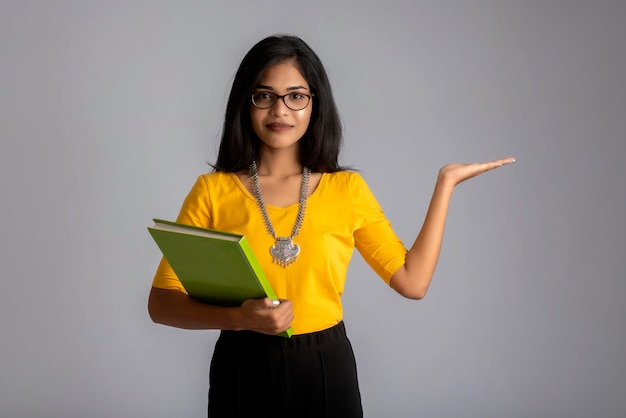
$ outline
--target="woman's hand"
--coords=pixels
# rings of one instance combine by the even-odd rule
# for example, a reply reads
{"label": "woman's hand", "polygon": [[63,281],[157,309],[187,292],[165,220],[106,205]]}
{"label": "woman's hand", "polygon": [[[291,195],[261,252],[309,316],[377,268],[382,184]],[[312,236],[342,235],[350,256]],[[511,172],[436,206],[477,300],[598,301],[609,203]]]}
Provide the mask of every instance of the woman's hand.
{"label": "woman's hand", "polygon": [[448,185],[453,187],[468,179],[508,164],[515,162],[515,158],[509,157],[493,161],[480,163],[458,164],[454,163],[443,166],[440,170],[438,179]]}
{"label": "woman's hand", "polygon": [[242,324],[244,329],[270,335],[275,335],[286,330],[290,327],[294,318],[292,302],[282,299],[277,306],[269,297],[263,299],[252,299],[244,301],[240,308],[243,322]]}

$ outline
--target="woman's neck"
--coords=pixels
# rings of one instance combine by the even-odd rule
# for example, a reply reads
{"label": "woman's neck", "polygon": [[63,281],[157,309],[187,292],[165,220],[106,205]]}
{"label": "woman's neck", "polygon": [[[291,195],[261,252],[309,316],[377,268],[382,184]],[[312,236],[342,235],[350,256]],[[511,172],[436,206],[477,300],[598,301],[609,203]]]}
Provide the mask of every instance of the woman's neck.
{"label": "woman's neck", "polygon": [[257,161],[258,171],[260,176],[267,176],[281,178],[302,174],[303,167],[298,160],[296,153],[291,152],[265,152],[261,151],[259,160]]}

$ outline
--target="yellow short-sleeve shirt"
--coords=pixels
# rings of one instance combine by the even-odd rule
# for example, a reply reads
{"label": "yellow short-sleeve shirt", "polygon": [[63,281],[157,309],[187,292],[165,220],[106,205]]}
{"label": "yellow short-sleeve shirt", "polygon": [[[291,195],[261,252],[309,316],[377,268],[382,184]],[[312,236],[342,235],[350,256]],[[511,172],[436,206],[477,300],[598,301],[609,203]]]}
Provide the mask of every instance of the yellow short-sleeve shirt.
{"label": "yellow short-sleeve shirt", "polygon": [[[255,198],[248,191],[235,174],[219,172],[200,175],[183,203],[177,222],[209,228],[235,232],[246,236],[278,298],[292,300],[295,316],[293,327],[295,335],[323,330],[335,325],[343,319],[341,299],[349,263],[355,247],[380,277],[388,284],[395,271],[405,263],[407,250],[392,229],[381,208],[364,180],[358,173],[345,171],[335,173],[324,173],[315,191],[308,197],[305,216],[299,233],[293,241],[302,248],[297,261],[286,268],[273,263],[269,248],[274,245],[274,238],[268,234]],[[298,203],[284,208],[267,206],[269,217],[278,236],[290,236],[298,210]],[[153,287],[186,291],[168,263],[162,259],[153,281]]]}

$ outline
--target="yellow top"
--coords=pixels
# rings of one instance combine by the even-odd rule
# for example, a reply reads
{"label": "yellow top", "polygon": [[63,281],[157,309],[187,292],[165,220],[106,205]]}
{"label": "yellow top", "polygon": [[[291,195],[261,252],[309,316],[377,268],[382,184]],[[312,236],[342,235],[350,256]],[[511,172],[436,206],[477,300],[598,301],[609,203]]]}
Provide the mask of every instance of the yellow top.
{"label": "yellow top", "polygon": [[[200,175],[183,203],[177,222],[238,233],[246,236],[278,298],[292,300],[295,317],[293,323],[294,335],[324,330],[340,322],[343,316],[341,300],[349,262],[355,247],[380,277],[388,284],[393,273],[404,264],[407,251],[392,229],[380,206],[362,177],[357,172],[345,172],[324,173],[315,191],[308,197],[306,211],[300,232],[293,241],[302,248],[296,262],[285,268],[273,263],[269,250],[275,243],[274,239],[267,231],[256,200],[235,174],[220,172]],[[298,210],[298,203],[284,208],[268,206],[267,210],[277,236],[290,236]],[[185,290],[168,263],[162,258],[152,285],[158,288]]]}

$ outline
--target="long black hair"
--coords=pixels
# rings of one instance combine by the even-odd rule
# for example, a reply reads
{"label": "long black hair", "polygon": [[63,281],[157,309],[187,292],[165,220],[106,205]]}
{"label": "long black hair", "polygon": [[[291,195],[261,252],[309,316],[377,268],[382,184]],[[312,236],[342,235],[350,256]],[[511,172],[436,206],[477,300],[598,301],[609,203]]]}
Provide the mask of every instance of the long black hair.
{"label": "long black hair", "polygon": [[338,159],[343,140],[341,123],[333,97],[327,74],[320,60],[313,50],[299,37],[287,35],[277,35],[265,38],[252,47],[243,59],[236,73],[227,104],[219,151],[216,163],[212,165],[215,171],[236,172],[247,169],[253,160],[257,158],[260,140],[254,132],[251,124],[250,115],[251,96],[263,75],[269,67],[288,60],[292,60],[308,83],[313,96],[311,103],[313,107],[310,122],[307,130],[299,142],[300,149],[299,156],[301,164],[316,172],[334,172],[344,170],[338,163]]}

